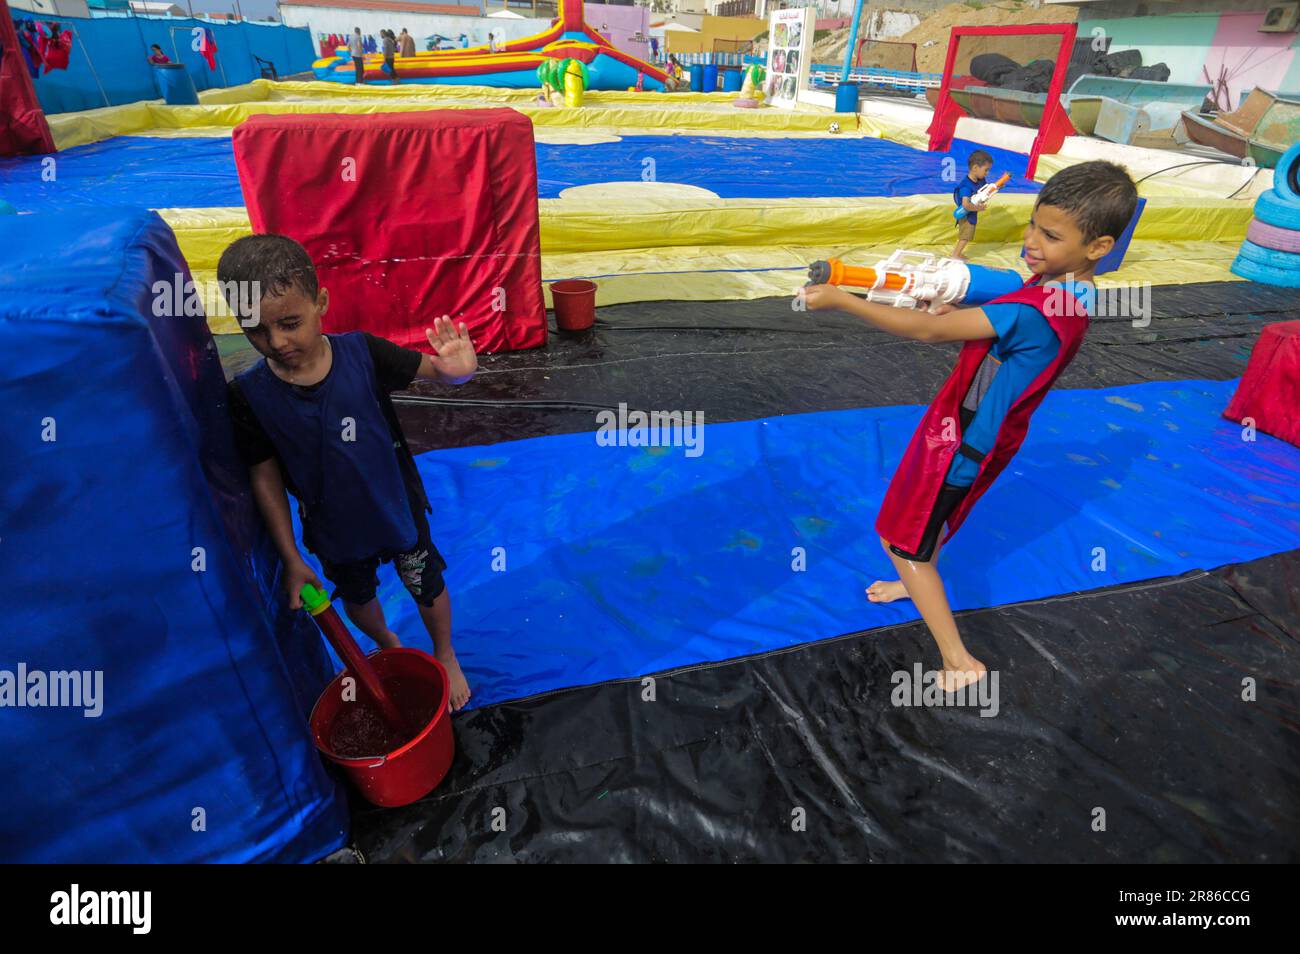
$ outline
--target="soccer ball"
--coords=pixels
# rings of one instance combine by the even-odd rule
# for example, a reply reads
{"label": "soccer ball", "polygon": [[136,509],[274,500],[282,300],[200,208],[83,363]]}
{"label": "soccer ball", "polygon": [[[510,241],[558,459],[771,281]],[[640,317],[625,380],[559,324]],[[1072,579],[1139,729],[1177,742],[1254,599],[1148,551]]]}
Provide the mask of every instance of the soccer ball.
{"label": "soccer ball", "polygon": [[838,122],[832,122],[829,127],[828,131],[832,134],[837,134],[841,132],[841,128]]}

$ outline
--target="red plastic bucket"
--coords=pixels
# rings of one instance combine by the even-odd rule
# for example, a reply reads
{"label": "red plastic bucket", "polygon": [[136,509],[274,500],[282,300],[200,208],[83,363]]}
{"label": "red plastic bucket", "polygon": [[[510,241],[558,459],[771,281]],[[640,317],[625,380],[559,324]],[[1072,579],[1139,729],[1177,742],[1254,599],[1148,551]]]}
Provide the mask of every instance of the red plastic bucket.
{"label": "red plastic bucket", "polygon": [[454,742],[449,714],[446,672],[435,658],[417,648],[382,649],[368,657],[386,691],[405,714],[428,712],[431,700],[437,696],[436,708],[416,736],[388,753],[356,758],[343,756],[332,750],[331,741],[336,721],[346,706],[358,705],[344,699],[343,679],[348,675],[346,670],[335,677],[318,699],[311,714],[310,723],[315,745],[324,756],[343,768],[364,797],[379,807],[398,807],[417,801],[433,790],[446,775],[454,756]]}
{"label": "red plastic bucket", "polygon": [[588,280],[574,279],[553,282],[550,287],[552,294],[557,325],[561,331],[581,331],[591,328],[594,322],[596,284]]}

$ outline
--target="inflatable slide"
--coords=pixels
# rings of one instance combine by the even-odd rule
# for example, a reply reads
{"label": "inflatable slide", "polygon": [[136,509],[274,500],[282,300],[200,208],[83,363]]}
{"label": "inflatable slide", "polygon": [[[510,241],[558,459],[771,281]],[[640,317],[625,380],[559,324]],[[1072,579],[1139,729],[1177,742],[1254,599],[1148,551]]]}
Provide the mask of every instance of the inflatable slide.
{"label": "inflatable slide", "polygon": [[[663,91],[668,78],[664,70],[620,50],[585,23],[582,0],[560,0],[560,15],[546,32],[502,44],[495,52],[484,46],[449,51],[425,52],[394,59],[398,78],[403,83],[470,85],[515,88],[540,87],[537,69],[547,58],[579,60],[586,66],[591,90],[623,90],[636,86],[640,73],[645,90]],[[357,82],[354,66],[345,46],[338,49],[334,57],[317,60],[312,67],[317,79],[343,83]],[[371,54],[364,58],[364,81],[382,82],[391,79],[383,68],[383,56]]]}

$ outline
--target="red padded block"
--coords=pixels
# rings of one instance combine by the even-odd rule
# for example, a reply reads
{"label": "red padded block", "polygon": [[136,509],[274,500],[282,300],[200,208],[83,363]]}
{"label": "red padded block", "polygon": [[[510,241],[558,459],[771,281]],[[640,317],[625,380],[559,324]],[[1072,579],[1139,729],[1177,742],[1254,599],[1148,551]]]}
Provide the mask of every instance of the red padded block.
{"label": "red padded block", "polygon": [[1224,415],[1228,419],[1239,422],[1248,417],[1253,419],[1256,429],[1300,447],[1300,381],[1300,320],[1266,325],[1252,351],[1246,371]]}
{"label": "red padded block", "polygon": [[362,115],[256,115],[234,129],[232,145],[253,230],[288,235],[306,246],[332,299],[323,323],[327,332],[366,330],[408,347],[430,351],[423,330],[442,314],[465,322],[480,353],[539,347],[546,341],[545,308],[541,282],[535,151],[530,119],[511,109],[474,109]]}

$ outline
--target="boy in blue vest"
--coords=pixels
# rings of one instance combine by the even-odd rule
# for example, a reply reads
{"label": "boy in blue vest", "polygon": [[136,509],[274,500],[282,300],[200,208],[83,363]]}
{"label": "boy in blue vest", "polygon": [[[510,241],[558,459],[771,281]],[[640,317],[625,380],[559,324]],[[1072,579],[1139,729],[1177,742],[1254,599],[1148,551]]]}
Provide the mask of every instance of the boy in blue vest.
{"label": "boy in blue vest", "polygon": [[958,241],[951,257],[964,261],[963,253],[968,243],[973,240],[977,223],[978,213],[983,207],[972,203],[972,198],[984,184],[993,163],[992,155],[983,150],[976,149],[968,158],[968,176],[954,189],[953,196],[955,204],[965,210],[968,214],[957,221]]}
{"label": "boy in blue vest", "polygon": [[[304,545],[317,555],[351,621],[382,647],[399,647],[398,637],[389,630],[377,595],[379,563],[392,561],[413,599],[450,681],[449,703],[455,709],[463,708],[471,693],[452,646],[450,602],[441,573],[447,567],[431,540],[426,513],[432,511],[389,395],[420,377],[456,386],[470,380],[478,365],[466,327],[440,317],[426,333],[434,355],[425,355],[363,332],[324,336],[320,323],[329,306],[329,291],[319,287],[315,268],[304,247],[283,235],[263,234],[240,238],[225,250],[218,264],[218,278],[233,310],[239,301],[260,301],[254,318],[238,314],[246,337],[263,358],[230,383],[230,400],[237,445],[250,474],[254,497],[284,563],[283,582],[293,609],[301,605],[299,592],[305,583],[322,584],[300,554],[294,539],[286,489],[298,500]],[[234,289],[256,289],[257,299],[244,292],[232,295]]]}
{"label": "boy in blue vest", "polygon": [[[1114,246],[1136,212],[1137,190],[1125,169],[1103,160],[1072,165],[1053,176],[1040,191],[1024,236],[1023,257],[1032,277],[1021,290],[974,308],[946,306],[931,313],[866,301],[831,285],[817,285],[804,290],[808,309],[838,308],[894,335],[930,343],[964,342],[956,366],[923,417],[885,495],[875,526],[881,543],[899,575],[897,580],[876,581],[865,592],[872,603],[912,598],[941,651],[944,688],[952,691],[983,678],[987,668],[963,645],[935,562],[941,545],[958,530],[973,505],[1017,452],[1029,428],[1029,417],[1076,354],[1086,332],[1095,291],[1092,280],[1097,264]],[[939,541],[945,522],[948,535]]]}

